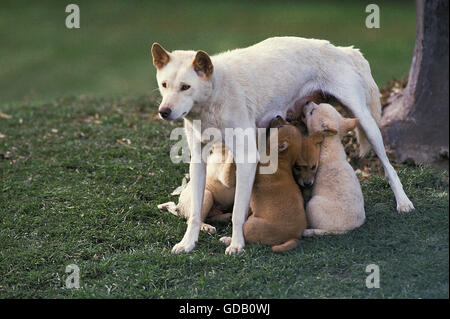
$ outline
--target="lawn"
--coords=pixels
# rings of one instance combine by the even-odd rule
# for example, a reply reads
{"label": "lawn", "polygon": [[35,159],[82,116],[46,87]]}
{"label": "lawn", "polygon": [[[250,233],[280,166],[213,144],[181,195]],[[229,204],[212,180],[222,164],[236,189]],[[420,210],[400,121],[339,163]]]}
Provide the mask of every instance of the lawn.
{"label": "lawn", "polygon": [[412,57],[415,37],[415,10],[413,1],[378,1],[380,8],[380,29],[366,29],[365,24],[367,3],[355,1],[225,1],[130,1],[80,0],[76,1],[80,8],[80,29],[66,29],[65,2],[44,0],[39,1],[7,0],[0,3],[0,103],[5,102],[46,100],[67,95],[92,94],[117,97],[148,92],[156,87],[154,68],[151,63],[150,46],[155,40],[170,50],[179,49],[202,49],[211,54],[237,47],[248,46],[271,36],[288,35],[326,39],[337,45],[354,45],[360,49],[371,63],[375,79],[381,87],[392,77],[401,78],[408,72]]}
{"label": "lawn", "polygon": [[[219,233],[213,235],[202,233],[196,250],[189,254],[175,255],[170,253],[171,247],[181,239],[185,230],[185,221],[168,213],[159,212],[156,204],[177,198],[169,195],[188,168],[186,164],[173,164],[169,159],[168,137],[174,124],[156,119],[154,96],[121,99],[65,98],[44,104],[11,105],[0,110],[13,116],[9,119],[0,119],[3,137],[0,145],[0,297],[124,297],[177,298],[246,297],[301,298],[319,297],[366,298],[425,298],[448,297],[448,173],[417,167],[400,166],[399,175],[417,210],[400,216],[395,210],[395,200],[386,180],[378,175],[362,181],[367,217],[367,222],[360,228],[346,235],[305,239],[297,249],[282,255],[272,253],[269,247],[248,244],[243,255],[226,256],[219,237],[231,234],[231,225],[216,224]],[[80,267],[81,290],[65,289],[65,266],[75,264]],[[365,287],[366,267],[369,263],[380,266],[380,289],[370,289]]]}
{"label": "lawn", "polygon": [[[190,254],[172,255],[169,250],[183,237],[186,222],[168,213],[158,211],[156,204],[177,199],[170,195],[188,169],[188,165],[171,163],[169,134],[180,122],[164,122],[156,118],[158,96],[149,51],[152,41],[158,41],[169,49],[182,48],[204,49],[210,53],[251,44],[273,35],[293,35],[328,39],[338,45],[356,45],[370,62],[376,82],[382,87],[392,77],[402,78],[409,70],[415,38],[415,10],[412,2],[378,2],[381,10],[381,28],[368,30],[364,27],[365,4],[358,2],[237,1],[213,4],[203,1],[83,1],[77,1],[81,11],[81,29],[72,31],[65,28],[65,5],[57,1],[3,1],[0,5],[0,164],[0,298],[297,298],[448,298],[448,211],[449,207],[448,172],[413,166],[399,166],[398,172],[406,191],[417,208],[413,213],[396,214],[394,196],[385,177],[375,176],[361,180],[365,200],[367,223],[346,235],[304,239],[297,249],[284,254],[273,254],[269,247],[249,244],[242,255],[226,256],[219,237],[231,234],[231,224],[215,224],[218,234],[201,233],[197,248]],[[65,289],[66,267],[75,263],[80,269],[80,289]],[[374,263],[380,268],[380,288],[366,289],[366,267]]]}

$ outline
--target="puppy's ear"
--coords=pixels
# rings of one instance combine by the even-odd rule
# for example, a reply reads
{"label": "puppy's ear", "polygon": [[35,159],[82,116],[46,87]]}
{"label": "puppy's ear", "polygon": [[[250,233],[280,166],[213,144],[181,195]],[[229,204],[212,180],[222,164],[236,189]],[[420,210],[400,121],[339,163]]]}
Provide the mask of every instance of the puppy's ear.
{"label": "puppy's ear", "polygon": [[194,69],[200,77],[204,77],[208,78],[212,75],[214,68],[211,60],[209,56],[206,52],[202,51],[197,51],[193,64]]}
{"label": "puppy's ear", "polygon": [[358,118],[354,118],[352,119],[345,119],[344,122],[344,127],[346,131],[350,131],[355,129],[356,125],[359,123],[359,119]]}
{"label": "puppy's ear", "polygon": [[324,131],[314,132],[311,136],[307,137],[310,138],[314,144],[318,145],[322,144],[323,141],[325,137],[326,136]]}
{"label": "puppy's ear", "polygon": [[152,46],[151,51],[153,59],[153,63],[156,68],[159,69],[163,68],[170,60],[170,56],[168,52],[159,44],[155,42]]}
{"label": "puppy's ear", "polygon": [[324,137],[328,136],[332,136],[337,134],[338,133],[337,129],[333,126],[327,123],[322,123],[322,132],[324,135]]}
{"label": "puppy's ear", "polygon": [[289,144],[287,141],[281,141],[278,145],[278,152],[280,153],[284,151],[288,148]]}

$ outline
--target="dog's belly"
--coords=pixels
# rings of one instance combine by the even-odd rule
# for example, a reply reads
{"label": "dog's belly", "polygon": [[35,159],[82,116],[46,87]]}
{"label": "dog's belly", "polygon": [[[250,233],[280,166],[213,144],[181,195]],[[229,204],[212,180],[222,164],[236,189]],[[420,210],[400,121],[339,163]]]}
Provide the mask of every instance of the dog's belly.
{"label": "dog's belly", "polygon": [[265,112],[261,112],[256,118],[256,127],[261,128],[265,128],[269,127],[269,122],[277,116],[281,116],[284,119],[286,119],[286,114],[287,110],[293,106],[296,101],[308,95],[307,93],[302,93],[300,87],[296,91],[300,93],[295,95],[291,98],[287,99],[282,99],[283,101],[276,103],[269,104],[267,108],[265,108]]}

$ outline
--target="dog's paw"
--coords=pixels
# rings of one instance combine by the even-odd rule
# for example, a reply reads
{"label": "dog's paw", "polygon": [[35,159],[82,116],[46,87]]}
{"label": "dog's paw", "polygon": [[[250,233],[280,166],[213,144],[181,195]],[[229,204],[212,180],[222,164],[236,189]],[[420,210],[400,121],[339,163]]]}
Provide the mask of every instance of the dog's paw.
{"label": "dog's paw", "polygon": [[403,201],[398,203],[397,206],[397,212],[400,213],[405,213],[413,211],[415,209],[413,203],[408,199],[407,199]]}
{"label": "dog's paw", "polygon": [[195,242],[191,243],[180,241],[182,242],[177,243],[172,249],[171,252],[175,254],[186,252],[187,253],[193,250],[195,246]]}
{"label": "dog's paw", "polygon": [[302,234],[303,237],[312,237],[314,234],[314,229],[305,229]]}
{"label": "dog's paw", "polygon": [[204,223],[203,223],[201,227],[201,230],[207,232],[211,234],[215,234],[216,232],[216,228],[214,226]]}
{"label": "dog's paw", "polygon": [[242,253],[244,251],[244,247],[245,245],[236,244],[232,243],[230,243],[230,245],[226,248],[225,253],[227,255],[234,255]]}
{"label": "dog's paw", "polygon": [[231,243],[231,237],[223,236],[225,237],[222,237],[218,240],[223,243],[227,246],[229,246]]}

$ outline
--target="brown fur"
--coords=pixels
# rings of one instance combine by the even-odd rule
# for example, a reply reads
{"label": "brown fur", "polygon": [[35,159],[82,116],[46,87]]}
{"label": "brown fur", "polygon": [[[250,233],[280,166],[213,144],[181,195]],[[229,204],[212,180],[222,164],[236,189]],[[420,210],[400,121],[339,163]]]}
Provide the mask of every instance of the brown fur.
{"label": "brown fur", "polygon": [[323,132],[316,132],[307,138],[303,138],[302,143],[302,154],[303,162],[299,165],[295,165],[293,169],[294,175],[297,182],[301,187],[307,187],[311,186],[314,182],[315,176],[318,170],[319,162],[320,148],[325,136]]}
{"label": "brown fur", "polygon": [[292,174],[292,166],[303,163],[302,152],[302,137],[299,131],[292,125],[286,124],[278,128],[278,144],[279,148],[278,159],[278,170],[273,174],[256,174],[250,205],[251,211],[254,213],[248,219],[244,225],[244,237],[247,242],[258,243],[272,246],[272,250],[276,252],[280,252],[295,248],[298,244],[302,233],[306,226],[306,217],[304,207],[303,197],[296,183]]}
{"label": "brown fur", "polygon": [[157,43],[153,43],[151,50],[152,55],[153,59],[153,63],[156,68],[159,69],[163,68],[166,64],[170,62],[170,57],[166,50],[159,44]]}
{"label": "brown fur", "polygon": [[212,75],[214,68],[211,60],[209,56],[206,52],[199,50],[201,51],[197,51],[193,64],[194,69],[200,76],[204,76],[208,78]]}
{"label": "brown fur", "polygon": [[[226,149],[222,143],[213,145],[211,156],[210,154],[207,161],[207,169],[205,190],[203,200],[201,217],[202,223],[201,229],[211,233],[215,233],[216,228],[204,222],[207,220],[223,222],[229,221],[231,217],[231,213],[227,213],[233,206],[234,201],[236,178],[236,170],[232,155],[230,151]],[[181,193],[179,198],[179,202],[176,209],[178,216],[188,219],[190,215],[191,209],[192,187],[190,181]]]}
{"label": "brown fur", "polygon": [[306,126],[303,121],[302,109],[307,103],[312,102],[318,104],[326,102],[328,99],[326,95],[321,92],[316,91],[296,101],[291,108],[287,110],[286,115],[286,120],[297,127],[298,127],[303,136],[307,135],[307,130]]}

